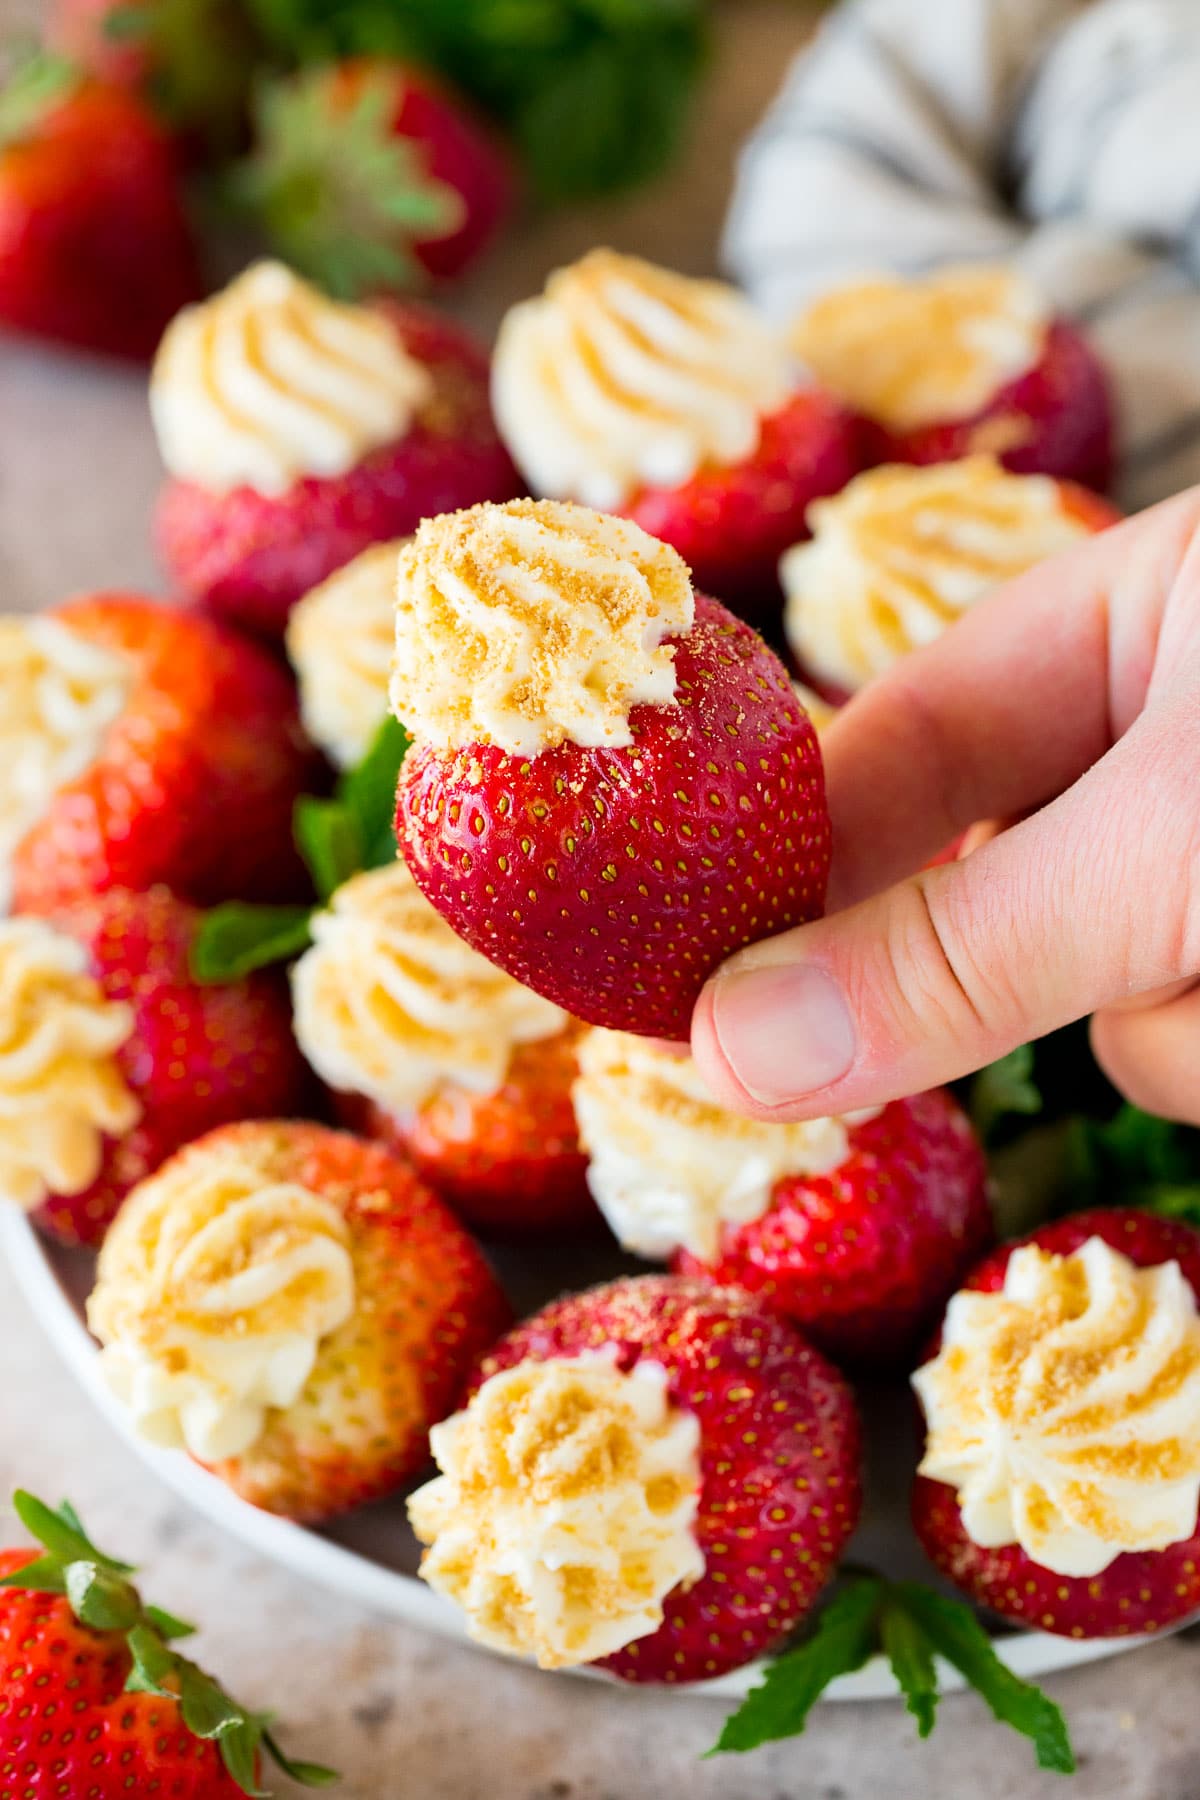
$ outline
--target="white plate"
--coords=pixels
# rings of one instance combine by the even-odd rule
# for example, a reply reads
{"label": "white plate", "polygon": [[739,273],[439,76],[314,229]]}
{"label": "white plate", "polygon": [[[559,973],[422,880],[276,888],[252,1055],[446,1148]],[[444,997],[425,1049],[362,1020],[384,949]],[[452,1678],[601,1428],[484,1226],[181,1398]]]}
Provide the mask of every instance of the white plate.
{"label": "white plate", "polygon": [[[90,1258],[46,1244],[15,1207],[0,1204],[0,1244],[35,1315],[78,1380],[121,1437],[166,1484],[211,1521],[259,1553],[365,1607],[449,1638],[467,1641],[460,1612],[415,1578],[419,1549],[406,1524],[403,1506],[394,1500],[365,1509],[325,1530],[306,1529],[255,1509],[181,1453],[158,1451],[137,1437],[98,1374],[96,1348],[84,1324],[82,1306],[90,1281]],[[929,1579],[929,1572],[908,1529],[906,1500],[911,1471],[911,1413],[892,1389],[886,1396],[867,1397],[872,1453],[866,1513],[851,1552],[857,1559],[883,1568],[896,1576]],[[1023,1631],[996,1638],[997,1651],[1007,1665],[1020,1676],[1036,1677],[1132,1650],[1139,1640],[1074,1640]],[[834,1701],[894,1698],[897,1690],[887,1662],[876,1656],[862,1670],[833,1682],[823,1698]],[[742,1697],[756,1683],[759,1669],[753,1665],[711,1682],[670,1689],[678,1695]],[[529,1306],[563,1286],[563,1278],[534,1268]],[[572,1272],[574,1281],[599,1279],[612,1270],[601,1266]],[[941,1670],[946,1690],[963,1685],[956,1671]],[[612,1259],[597,1245],[601,1264]]]}

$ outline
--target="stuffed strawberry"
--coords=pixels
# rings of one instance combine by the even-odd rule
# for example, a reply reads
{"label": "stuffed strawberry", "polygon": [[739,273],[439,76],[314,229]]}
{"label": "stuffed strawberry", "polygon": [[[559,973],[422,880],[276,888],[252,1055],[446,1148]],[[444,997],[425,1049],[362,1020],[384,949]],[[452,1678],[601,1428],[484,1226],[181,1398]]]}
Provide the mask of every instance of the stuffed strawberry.
{"label": "stuffed strawberry", "polygon": [[571,1100],[577,1031],[561,1009],[521,986],[458,938],[424,898],[404,864],[395,862],[344,882],[310,924],[314,942],[292,971],[297,1037],[311,1065],[333,1089],[352,1098],[346,1116],[362,1129],[407,1153],[446,1201],[476,1226],[520,1230],[584,1222],[593,1216]]}
{"label": "stuffed strawberry", "polygon": [[153,1443],[187,1449],[252,1505],[314,1523],[396,1490],[426,1462],[428,1430],[455,1402],[470,1365],[508,1321],[506,1303],[479,1249],[406,1163],[383,1147],[318,1125],[281,1121],[228,1127],[195,1141],[135,1191],[105,1241],[87,1317],[102,1346],[101,1370],[139,1429]]}
{"label": "stuffed strawberry", "polygon": [[912,1504],[916,1532],[933,1562],[976,1601],[1013,1622],[1072,1637],[1109,1637],[1158,1631],[1200,1610],[1200,1233],[1181,1223],[1124,1207],[1071,1215],[998,1252],[979,1266],[949,1305],[936,1354],[912,1378],[925,1413],[927,1437]]}
{"label": "stuffed strawberry", "polygon": [[633,524],[564,503],[527,501],[426,521],[400,557],[393,709],[415,739],[400,772],[397,836],[418,885],[458,933],[519,981],[586,1021],[679,1040],[686,1038],[693,1004],[710,971],[736,948],[820,914],[831,838],[816,737],[777,659],[751,630],[707,598],[695,597],[682,559]]}
{"label": "stuffed strawberry", "polygon": [[292,603],[372,544],[411,533],[423,516],[483,500],[507,498],[519,490],[514,469],[495,432],[488,401],[488,359],[458,327],[410,304],[351,305],[330,300],[278,262],[257,263],[210,301],[180,314],[163,340],[152,374],[150,403],[163,459],[171,477],[160,499],[156,525],[160,554],[179,588],[211,611],[271,637],[281,635]]}
{"label": "stuffed strawberry", "polygon": [[182,896],[204,904],[230,895],[263,900],[284,899],[304,890],[305,876],[291,840],[294,801],[315,776],[313,753],[302,736],[288,675],[266,653],[213,622],[128,594],[100,594],[67,603],[38,618],[0,618],[0,904],[11,896],[22,911],[48,912],[81,893],[165,883]]}
{"label": "stuffed strawberry", "polygon": [[180,197],[174,149],[168,135],[137,96],[120,87],[79,76],[68,63],[39,58],[21,68],[0,95],[0,325],[80,348],[148,360],[171,316],[202,291],[196,255]]}
{"label": "stuffed strawberry", "polygon": [[298,682],[302,718],[309,735],[338,769],[352,769],[367,755],[388,713],[388,688],[394,638],[395,587],[399,553],[405,540],[390,540],[367,549],[312,590],[292,609],[286,632],[286,650]]}
{"label": "stuffed strawberry", "polygon": [[269,1761],[293,1781],[324,1788],[337,1779],[331,1770],[287,1757],[271,1731],[271,1716],[245,1710],[175,1646],[195,1629],[143,1600],[130,1579],[137,1571],[96,1549],[68,1503],[54,1511],[28,1493],[17,1492],[13,1510],[45,1553],[22,1549],[0,1551],[0,1793],[25,1800],[128,1800],[129,1795],[170,1797],[174,1800],[229,1800],[266,1793],[260,1783]]}
{"label": "stuffed strawberry", "polygon": [[302,1109],[311,1086],[291,1033],[286,995],[271,977],[259,975],[222,986],[199,987],[191,977],[188,960],[202,916],[161,887],[142,894],[116,889],[64,909],[53,922],[27,916],[0,922],[0,1196],[34,1212],[41,1228],[64,1243],[98,1244],[130,1189],[190,1139],[226,1122]]}
{"label": "stuffed strawberry", "polygon": [[433,1429],[431,1443],[441,1474],[409,1499],[410,1519],[427,1549],[420,1570],[428,1583],[463,1607],[471,1636],[486,1646],[554,1667],[596,1663],[629,1681],[688,1682],[722,1674],[772,1649],[804,1618],[832,1573],[857,1521],[860,1503],[859,1428],[851,1394],[838,1375],[789,1323],[744,1293],[665,1276],[645,1276],[567,1296],[511,1332],[482,1363],[467,1407]]}
{"label": "stuffed strawberry", "polygon": [[455,278],[490,245],[511,208],[514,180],[508,154],[496,137],[426,71],[385,57],[358,57],[303,72],[266,86],[258,108],[258,141],[241,174],[242,192],[282,258],[342,298],[411,287],[423,277]]}
{"label": "stuffed strawberry", "polygon": [[977,454],[930,467],[885,465],[859,475],[838,496],[817,502],[809,511],[812,540],[794,546],[782,559],[781,576],[786,598],[785,631],[799,666],[828,693],[842,698],[883,673],[902,656],[930,642],[992,590],[1049,557],[1116,522],[1121,516],[1110,503],[1081,487],[1045,476],[1013,474],[991,454]]}
{"label": "stuffed strawberry", "polygon": [[553,275],[543,295],[513,308],[500,328],[492,392],[501,433],[534,492],[626,514],[681,553],[700,587],[744,606],[777,595],[776,566],[782,551],[804,534],[806,507],[818,496],[838,491],[859,467],[851,422],[839,402],[808,384],[782,341],[737,292],[719,283],[692,280],[601,249]]}
{"label": "stuffed strawberry", "polygon": [[1053,314],[1030,281],[1005,266],[965,265],[945,268],[921,278],[883,277],[837,288],[810,305],[790,330],[790,345],[819,381],[861,417],[862,454],[867,462],[933,464],[980,452],[992,453],[1014,472],[1044,474],[1104,491],[1112,475],[1114,422],[1108,379],[1098,357],[1074,326]]}
{"label": "stuffed strawberry", "polygon": [[580,1042],[574,1099],[593,1195],[622,1246],[641,1255],[674,1261],[683,1273],[749,1289],[794,1320],[834,1358],[893,1362],[912,1346],[966,1270],[992,1240],[983,1158],[966,1118],[944,1092],[933,1092],[866,1114],[785,1124],[753,1120],[727,1111],[711,1096],[690,1056],[627,1034],[593,1030]]}

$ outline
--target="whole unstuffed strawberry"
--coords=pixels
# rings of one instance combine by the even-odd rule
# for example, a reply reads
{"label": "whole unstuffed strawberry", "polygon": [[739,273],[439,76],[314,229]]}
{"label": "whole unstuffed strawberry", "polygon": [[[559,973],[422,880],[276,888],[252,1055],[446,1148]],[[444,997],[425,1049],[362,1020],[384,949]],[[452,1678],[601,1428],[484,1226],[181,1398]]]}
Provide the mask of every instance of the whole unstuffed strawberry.
{"label": "whole unstuffed strawberry", "polygon": [[130,1579],[137,1571],[97,1549],[68,1503],[54,1511],[28,1493],[17,1492],[13,1509],[43,1550],[0,1549],[0,1792],[27,1800],[126,1800],[130,1794],[171,1796],[173,1800],[231,1800],[263,1793],[264,1764],[271,1762],[293,1781],[321,1788],[337,1779],[329,1769],[288,1758],[272,1734],[270,1716],[247,1711],[175,1646],[195,1628],[146,1603]]}
{"label": "whole unstuffed strawberry", "polygon": [[843,487],[860,465],[851,419],[839,402],[810,384],[780,338],[737,292],[717,282],[693,280],[599,249],[552,276],[543,295],[512,308],[501,328],[495,356],[493,394],[499,429],[534,492],[626,514],[682,554],[700,587],[745,608],[777,603],[777,562],[787,546],[805,535],[808,503]]}
{"label": "whole unstuffed strawberry", "polygon": [[470,1635],[493,1649],[535,1657],[543,1667],[598,1663],[626,1681],[685,1682],[713,1677],[769,1651],[803,1619],[833,1571],[857,1520],[860,1505],[858,1424],[849,1388],[791,1324],[742,1291],[649,1275],[568,1296],[516,1328],[482,1362],[470,1403],[430,1434],[441,1475],[409,1499],[410,1518],[427,1550],[420,1570],[429,1584],[464,1607]]}
{"label": "whole unstuffed strawberry", "polygon": [[171,478],[159,499],[155,530],[163,562],[181,590],[214,612],[272,638],[282,635],[292,603],[372,544],[408,535],[424,516],[483,500],[506,499],[520,489],[514,469],[495,431],[488,400],[488,357],[459,327],[412,303],[343,304],[328,298],[280,263],[258,263],[207,303],[181,312],[164,339],[152,373],[150,401],[161,452]]}
{"label": "whole unstuffed strawberry", "polygon": [[315,762],[299,726],[294,692],[284,670],[265,652],[211,621],[126,594],[100,594],[67,603],[38,618],[0,618],[0,893],[23,911],[50,912],[70,898],[116,886],[144,889],[158,882],[203,905],[229,896],[276,901],[304,891],[305,877],[292,842],[292,814],[297,795],[311,784]]}
{"label": "whole unstuffed strawberry", "polygon": [[817,739],[779,661],[753,632],[710,599],[694,596],[682,559],[632,524],[564,503],[527,501],[426,521],[400,557],[393,709],[415,739],[401,771],[396,835],[418,885],[459,934],[521,982],[587,1022],[677,1039],[686,1038],[693,1005],[708,973],[734,949],[820,914],[831,842]]}
{"label": "whole unstuffed strawberry", "polygon": [[967,1119],[944,1091],[933,1091],[868,1114],[787,1124],[756,1121],[727,1111],[712,1098],[691,1058],[624,1033],[588,1033],[578,1049],[580,1075],[573,1094],[594,1195],[620,1242],[633,1252],[674,1261],[681,1272],[748,1289],[795,1321],[834,1358],[895,1364],[913,1345],[992,1237],[983,1157]]}
{"label": "whole unstuffed strawberry", "polygon": [[193,1137],[227,1122],[302,1109],[311,1086],[291,1032],[286,993],[272,976],[257,975],[221,986],[197,986],[188,959],[203,916],[160,887],[144,893],[115,889],[62,910],[53,921],[21,916],[0,922],[0,1196],[33,1212],[41,1228],[63,1243],[99,1244],[130,1189]]}
{"label": "whole unstuffed strawberry", "polygon": [[297,1037],[309,1062],[331,1087],[347,1097],[344,1116],[359,1128],[405,1152],[453,1209],[479,1227],[524,1231],[583,1223],[594,1217],[571,1099],[578,1029],[560,1009],[516,983],[457,937],[424,898],[403,862],[395,862],[347,880],[311,922],[313,943],[292,974]]}
{"label": "whole unstuffed strawberry", "polygon": [[359,57],[302,72],[265,88],[258,109],[258,142],[242,173],[242,191],[280,255],[331,292],[347,298],[411,287],[424,276],[451,278],[461,274],[489,246],[512,206],[513,176],[508,153],[489,129],[425,70],[385,57]]}
{"label": "whole unstuffed strawberry", "polygon": [[172,315],[202,291],[196,255],[180,197],[175,154],[171,139],[139,97],[123,88],[77,75],[69,64],[42,58],[22,68],[0,95],[0,325],[77,347],[148,360]]}
{"label": "whole unstuffed strawberry", "polygon": [[1126,1207],[1070,1215],[982,1262],[950,1304],[936,1353],[913,1378],[927,1421],[925,1450],[913,1497],[914,1528],[934,1564],[976,1601],[1013,1622],[1070,1637],[1109,1637],[1158,1631],[1200,1610],[1200,1233],[1185,1224]]}
{"label": "whole unstuffed strawberry", "polygon": [[193,1142],[134,1192],[105,1240],[87,1318],[102,1347],[101,1370],[142,1434],[159,1445],[185,1448],[252,1505],[313,1523],[392,1492],[426,1462],[428,1429],[454,1405],[472,1362],[506,1325],[509,1309],[479,1249],[406,1162],[380,1145],[312,1124],[276,1121],[230,1126]]}
{"label": "whole unstuffed strawberry", "polygon": [[1053,312],[1027,278],[1004,266],[951,266],[916,279],[884,277],[836,288],[809,306],[791,328],[790,343],[818,380],[860,415],[862,453],[866,462],[934,464],[981,452],[993,454],[1015,473],[1048,475],[1103,492],[1112,475],[1114,422],[1108,379],[1099,358],[1076,328]]}
{"label": "whole unstuffed strawberry", "polygon": [[1043,476],[1011,474],[992,454],[978,454],[929,467],[888,464],[860,474],[839,494],[810,508],[811,540],[794,546],[782,559],[786,634],[799,666],[827,695],[840,700],[890,669],[901,657],[929,643],[995,589],[1048,558],[1117,522],[1121,515],[1109,502],[1077,485]]}

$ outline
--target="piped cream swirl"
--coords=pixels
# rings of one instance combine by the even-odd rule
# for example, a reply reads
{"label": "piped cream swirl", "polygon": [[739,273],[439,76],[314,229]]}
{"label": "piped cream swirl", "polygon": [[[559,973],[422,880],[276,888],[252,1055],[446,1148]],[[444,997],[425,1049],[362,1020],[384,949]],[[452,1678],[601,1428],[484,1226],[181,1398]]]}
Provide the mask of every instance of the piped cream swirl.
{"label": "piped cream swirl", "polygon": [[270,1408],[288,1408],[302,1395],[322,1343],[353,1316],[356,1292],[349,1229],[338,1206],[294,1181],[277,1180],[239,1136],[225,1142],[200,1140],[139,1186],[126,1203],[104,1243],[88,1315],[90,1327],[103,1346],[100,1367],[116,1395],[129,1409],[140,1432],[158,1446],[185,1447],[204,1462],[240,1456],[259,1439]]}
{"label": "piped cream swirl", "polygon": [[158,351],[151,376],[150,407],[163,461],[173,476],[219,494],[244,486],[275,497],[304,477],[331,477],[344,473],[372,451],[404,436],[431,393],[429,374],[405,350],[393,325],[380,313],[363,306],[334,302],[278,262],[258,262],[210,300],[183,309],[170,324]]}
{"label": "piped cream swirl", "polygon": [[568,1015],[518,983],[460,940],[419,891],[403,861],[392,865],[356,876],[336,891],[329,908],[313,919],[314,943],[293,970],[296,1033],[304,1054],[323,1079],[335,1089],[367,1096],[392,1113],[407,1115],[446,1082],[485,1095],[504,1083],[515,1047],[557,1035],[568,1025]]}
{"label": "piped cream swirl", "polygon": [[788,341],[819,381],[856,410],[898,432],[971,418],[988,405],[998,391],[1036,364],[1043,352],[1050,316],[1038,291],[1018,271],[998,265],[953,265],[916,281],[887,275],[839,287],[812,304],[793,325]]}
{"label": "piped cream swirl", "polygon": [[1194,1535],[1200,1501],[1200,1319],[1192,1290],[1175,1261],[1142,1269],[1095,1236],[1065,1258],[1028,1245],[1013,1252],[999,1293],[961,1291],[949,1304],[939,1355],[912,1377],[928,1424],[922,1474],[957,1488],[964,1529],[981,1548],[1018,1544],[1040,1565],[1069,1578],[1096,1576],[1123,1552],[1159,1550]]}
{"label": "piped cream swirl", "polygon": [[87,952],[80,943],[38,919],[16,918],[0,922],[0,1198],[31,1211],[52,1195],[82,1194],[100,1174],[105,1135],[114,1137],[134,1128],[141,1116],[141,1106],[128,1087],[116,1057],[133,1030],[134,1014],[128,1005],[109,1001],[89,970]]}
{"label": "piped cream swirl", "polygon": [[426,1582],[464,1608],[473,1639],[510,1655],[534,1655],[542,1668],[578,1665],[610,1654],[661,1626],[666,1595],[702,1576],[706,1563],[693,1529],[700,1499],[699,1424],[694,1415],[672,1404],[662,1366],[645,1360],[623,1373],[605,1352],[522,1364],[487,1379],[465,1409],[434,1428],[429,1442],[442,1474],[412,1495],[408,1510],[416,1535],[429,1546],[420,1568]]}
{"label": "piped cream swirl", "polygon": [[1065,508],[1059,485],[1049,477],[1011,474],[991,456],[979,455],[928,467],[888,465],[860,474],[838,496],[813,503],[808,512],[813,538],[792,548],[781,561],[781,576],[786,596],[785,630],[796,657],[816,678],[853,690],[884,672],[902,656],[935,640],[952,622],[1001,584],[1074,544],[1089,533],[1088,525]]}
{"label": "piped cream swirl", "polygon": [[580,1075],[572,1091],[581,1140],[589,1156],[588,1181],[592,1194],[621,1244],[642,1255],[665,1258],[682,1248],[706,1260],[715,1256],[724,1225],[749,1223],[767,1211],[775,1185],[785,1177],[824,1174],[838,1168],[849,1155],[849,1127],[873,1113],[784,1124],[758,1121],[724,1109],[711,1095],[692,1059],[634,1035],[594,1028],[582,1038],[578,1052]]}
{"label": "piped cream swirl", "polygon": [[512,308],[501,327],[494,363],[493,402],[501,433],[534,490],[548,496],[578,499],[603,510],[622,506],[642,485],[674,487],[690,479],[704,463],[734,464],[752,455],[759,444],[761,420],[778,409],[800,383],[796,366],[779,337],[736,290],[717,282],[690,279],[608,250],[597,250],[551,276],[544,294]]}
{"label": "piped cream swirl", "polygon": [[629,712],[638,704],[669,705],[675,698],[674,651],[664,639],[691,629],[695,600],[686,566],[676,552],[631,523],[567,503],[518,501],[427,519],[400,555],[391,708],[414,736],[442,749],[493,744],[510,754],[532,756],[567,739],[586,748],[630,744]]}
{"label": "piped cream swirl", "polygon": [[396,540],[368,548],[306,596],[292,610],[287,629],[287,652],[298,679],[302,717],[309,735],[341,769],[351,768],[363,759],[388,711],[388,688],[394,637],[394,614],[397,559],[405,540]]}

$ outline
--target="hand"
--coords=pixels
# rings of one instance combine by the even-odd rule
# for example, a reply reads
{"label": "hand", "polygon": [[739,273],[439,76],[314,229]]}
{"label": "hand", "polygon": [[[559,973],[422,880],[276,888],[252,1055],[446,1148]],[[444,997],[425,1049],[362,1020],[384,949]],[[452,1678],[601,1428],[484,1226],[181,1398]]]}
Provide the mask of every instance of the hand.
{"label": "hand", "polygon": [[[907,659],[856,699],[827,734],[825,759],[835,846],[829,917],[740,952],[708,983],[693,1017],[693,1049],[706,1078],[727,1104],[757,1116],[784,1120],[839,1113],[917,1092],[971,1072],[1023,1042],[1092,1012],[1094,1052],[1112,1080],[1141,1107],[1200,1124],[1200,489],[1192,490],[1080,546],[998,591],[928,649]],[[1020,819],[948,866],[910,873],[978,819]]]}

